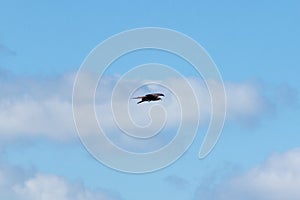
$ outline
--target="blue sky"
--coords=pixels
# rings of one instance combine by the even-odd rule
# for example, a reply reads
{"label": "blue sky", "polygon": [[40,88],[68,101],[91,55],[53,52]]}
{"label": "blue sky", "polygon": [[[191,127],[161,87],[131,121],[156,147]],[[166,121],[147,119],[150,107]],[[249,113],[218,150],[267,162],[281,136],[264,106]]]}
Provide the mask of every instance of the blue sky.
{"label": "blue sky", "polygon": [[[17,200],[22,199],[56,199],[60,200],[71,199],[122,199],[126,200],[139,199],[205,199],[226,200],[253,199],[262,200],[299,199],[300,194],[296,187],[300,182],[299,94],[300,87],[298,81],[300,59],[298,53],[300,49],[299,1],[278,2],[270,1],[188,1],[177,3],[170,1],[112,1],[108,2],[90,1],[83,3],[71,1],[53,2],[30,1],[22,2],[13,0],[1,3],[0,12],[0,120],[0,198]],[[145,174],[129,174],[116,171],[101,164],[88,153],[78,138],[72,117],[71,102],[74,77],[84,59],[95,46],[109,37],[122,31],[150,26],[173,29],[188,35],[204,47],[217,65],[225,83],[228,98],[227,117],[221,138],[209,156],[202,160],[197,157],[207,126],[201,126],[193,143],[187,152],[173,164],[161,170]],[[108,91],[117,77],[132,67],[145,63],[154,62],[169,64],[178,70],[194,83],[195,88],[202,91],[201,80],[189,65],[176,57],[163,52],[148,50],[126,55],[113,64],[107,75],[107,85]]]}

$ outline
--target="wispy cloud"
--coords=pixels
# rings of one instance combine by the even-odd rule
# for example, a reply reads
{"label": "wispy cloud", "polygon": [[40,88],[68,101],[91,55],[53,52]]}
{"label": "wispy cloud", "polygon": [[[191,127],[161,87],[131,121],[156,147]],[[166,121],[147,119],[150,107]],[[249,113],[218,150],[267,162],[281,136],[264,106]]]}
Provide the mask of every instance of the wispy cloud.
{"label": "wispy cloud", "polygon": [[170,175],[166,177],[165,177],[164,181],[169,185],[175,189],[178,190],[185,190],[190,184],[188,180],[184,178],[180,177],[176,175]]}
{"label": "wispy cloud", "polygon": [[[0,76],[0,106],[1,110],[0,117],[0,138],[12,140],[20,138],[45,137],[57,140],[68,140],[77,136],[73,120],[72,109],[72,92],[75,73],[69,73],[62,76],[53,78],[18,77],[5,74]],[[269,98],[265,95],[266,91],[256,83],[249,82],[239,83],[226,82],[225,84],[228,101],[227,104],[227,122],[244,126],[252,126],[275,109],[277,102]],[[114,130],[119,130],[115,124],[111,109],[111,91],[119,77],[109,76],[102,80],[103,85],[96,95],[96,109],[98,113],[99,120],[105,129]],[[175,96],[168,90],[154,86],[150,86],[142,88],[134,94],[138,95],[150,92],[162,91],[167,94],[160,105],[164,106],[168,114],[167,118],[168,129],[173,129],[177,127],[180,120],[180,108]],[[146,125],[151,121],[148,114],[150,107],[154,104],[142,104],[137,106],[134,100],[129,100],[120,93],[115,104],[125,105],[124,103],[129,105],[130,113],[133,120],[141,126]],[[210,113],[210,98],[205,85],[200,79],[194,78],[188,78],[189,82],[196,93],[200,108],[200,120],[208,120]],[[122,90],[126,90],[131,86],[139,83],[134,80],[129,80],[122,85]],[[281,96],[289,95],[288,99],[296,99],[297,95],[285,89]],[[173,79],[168,80],[176,87],[180,88],[182,84],[179,80]],[[90,87],[88,75],[82,87]],[[122,113],[121,119],[128,119],[127,113]],[[82,120],[89,124],[89,119],[83,115]],[[159,115],[157,118],[163,120],[164,115]],[[160,124],[160,120],[157,120],[157,124]],[[185,97],[187,100],[191,97]]]}
{"label": "wispy cloud", "polygon": [[245,127],[252,128],[257,126],[263,118],[274,113],[276,109],[275,105],[277,104],[276,99],[272,99],[268,98],[266,94],[268,93],[261,83],[255,82],[248,82],[238,83],[226,82],[226,88],[228,101],[227,108],[227,118],[228,122],[237,123]]}
{"label": "wispy cloud", "polygon": [[300,104],[299,97],[299,93],[296,89],[292,87],[287,83],[285,82],[286,83],[281,83],[276,89],[276,97],[278,100],[279,106],[289,107],[293,109],[295,108],[299,108],[299,102]]}
{"label": "wispy cloud", "polygon": [[[234,176],[224,181],[213,189],[205,194],[209,199],[216,200],[265,200],[280,200],[284,199],[295,200],[299,199],[300,193],[299,189],[300,181],[300,149],[296,148],[287,152],[275,154],[266,160],[265,162],[243,174]],[[199,187],[196,199],[201,199],[205,192]]]}
{"label": "wispy cloud", "polygon": [[35,78],[15,77],[9,74],[10,78],[1,77],[0,83],[1,81],[0,90],[1,88],[0,105],[1,110],[0,117],[0,134],[3,139],[14,139],[28,137],[38,137],[45,136],[51,138],[60,140],[72,137],[72,135],[75,131],[72,118],[71,101],[72,82],[73,78],[68,75],[62,77],[45,80]]}
{"label": "wispy cloud", "polygon": [[0,44],[0,56],[1,54],[6,55],[15,56],[16,54],[17,53],[8,47],[2,44]]}

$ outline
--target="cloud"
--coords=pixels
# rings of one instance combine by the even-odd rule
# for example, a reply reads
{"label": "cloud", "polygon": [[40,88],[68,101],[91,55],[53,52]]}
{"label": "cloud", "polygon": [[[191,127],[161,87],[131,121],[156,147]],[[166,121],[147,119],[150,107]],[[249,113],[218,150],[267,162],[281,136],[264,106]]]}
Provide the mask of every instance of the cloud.
{"label": "cloud", "polygon": [[169,185],[177,190],[185,190],[189,185],[189,184],[188,180],[185,179],[176,175],[170,175],[166,177],[165,177],[164,181]]}
{"label": "cloud", "polygon": [[32,171],[25,171],[19,168],[15,167],[0,165],[0,199],[21,200],[86,200],[112,200],[121,199],[119,196],[109,191],[103,189],[99,189],[93,190],[86,188],[82,183],[76,182],[71,182],[62,177],[50,174],[45,174],[39,173]]}
{"label": "cloud", "polygon": [[294,200],[298,200],[300,196],[299,186],[300,184],[300,148],[297,148],[284,153],[279,153],[272,156],[265,161],[265,162],[243,174],[234,176],[220,184],[210,191],[205,193],[200,187],[198,191],[196,199],[201,199],[205,194],[209,199],[216,200],[280,200],[285,199]]}
{"label": "cloud", "polygon": [[27,176],[27,173],[32,173],[28,171],[26,174],[23,170],[22,170],[19,168],[9,166],[2,164],[0,164],[0,197],[1,199],[5,199],[18,200],[16,195],[13,191],[12,189],[15,184],[21,182],[25,180]]}
{"label": "cloud", "polygon": [[[7,73],[0,74],[0,88],[1,92],[0,97],[0,138],[8,140],[13,140],[21,138],[32,138],[45,137],[56,140],[69,140],[77,136],[73,120],[72,107],[72,92],[75,73],[68,73],[58,77],[43,78],[33,77],[23,77],[17,76]],[[226,82],[225,85],[228,99],[227,104],[227,122],[244,126],[252,126],[258,122],[264,116],[271,112],[274,108],[273,102],[265,95],[266,91],[256,83],[249,82],[239,83]],[[155,85],[148,85],[137,90],[133,95],[140,95],[149,92],[163,91],[167,96],[159,105],[163,106],[165,110],[152,110],[152,112],[160,112],[157,116],[156,121],[152,121],[154,130],[159,128],[162,121],[166,119],[166,130],[175,130],[180,121],[180,107],[175,95],[166,89]],[[96,94],[96,109],[100,123],[110,132],[113,130],[119,131],[114,120],[111,109],[111,93],[119,77],[115,76],[106,76],[102,80]],[[116,95],[115,103],[119,108],[125,105],[129,105],[130,116],[137,125],[144,126],[152,122],[149,111],[154,104],[150,104],[144,103],[137,106],[135,101],[124,97],[124,92],[141,83],[139,80],[126,80],[121,86],[121,92]],[[210,98],[205,85],[201,79],[195,78],[187,78],[196,94],[200,109],[200,120],[205,121],[209,120],[210,112]],[[128,118],[127,112],[120,112],[119,117],[125,125],[125,129],[129,129],[133,126]],[[169,78],[169,83],[180,90],[184,91],[183,84],[180,80]],[[82,88],[90,88],[91,75],[87,75],[83,82]],[[186,116],[187,121],[194,121],[194,115],[189,115],[195,108],[190,106]],[[87,116],[82,116],[82,121],[88,125],[91,122]],[[183,96],[188,105],[192,105],[190,96]],[[82,94],[83,105],[82,110],[87,106],[84,98],[84,94]],[[119,139],[124,141],[124,137],[119,137]],[[98,130],[89,130],[92,132]]]}
{"label": "cloud", "polygon": [[276,102],[274,102],[265,95],[269,91],[265,91],[262,85],[256,82],[250,82],[236,83],[226,82],[227,102],[228,100],[227,109],[227,121],[230,122],[237,123],[243,126],[248,127],[252,127],[258,125],[262,118],[275,112],[275,106]]}
{"label": "cloud", "polygon": [[62,77],[45,80],[35,79],[37,78],[15,77],[11,75],[7,75],[4,77],[2,76],[0,80],[1,83],[0,88],[1,92],[0,101],[0,107],[1,111],[0,116],[0,134],[2,139],[13,139],[30,137],[40,137],[45,136],[52,139],[63,140],[73,137],[75,130],[73,125],[71,101],[72,75],[67,75]]}
{"label": "cloud", "polygon": [[278,106],[290,107],[291,108],[299,108],[299,94],[297,90],[289,85],[288,83],[281,83],[276,89],[276,97],[278,100]]}
{"label": "cloud", "polygon": [[0,56],[1,54],[6,55],[10,55],[15,56],[16,54],[16,52],[12,50],[8,47],[2,44],[0,44]]}

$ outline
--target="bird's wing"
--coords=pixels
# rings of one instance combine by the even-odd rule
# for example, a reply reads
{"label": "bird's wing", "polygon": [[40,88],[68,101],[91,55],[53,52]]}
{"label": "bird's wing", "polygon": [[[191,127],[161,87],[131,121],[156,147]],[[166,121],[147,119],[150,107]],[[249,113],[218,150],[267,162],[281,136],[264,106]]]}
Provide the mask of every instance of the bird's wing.
{"label": "bird's wing", "polygon": [[150,95],[157,96],[164,96],[164,94],[160,93],[154,93]]}
{"label": "bird's wing", "polygon": [[146,96],[140,96],[136,97],[131,98],[133,99],[141,99],[145,97]]}

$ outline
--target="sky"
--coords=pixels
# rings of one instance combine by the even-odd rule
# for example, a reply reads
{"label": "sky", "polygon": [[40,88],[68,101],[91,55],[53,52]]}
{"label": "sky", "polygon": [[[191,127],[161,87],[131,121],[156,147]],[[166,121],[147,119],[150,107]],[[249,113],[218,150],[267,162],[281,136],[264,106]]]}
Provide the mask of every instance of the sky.
{"label": "sky", "polygon": [[[299,199],[300,171],[300,134],[299,121],[300,115],[298,75],[300,71],[300,38],[299,14],[300,5],[298,1],[206,1],[103,1],[25,1],[1,1],[0,12],[0,194],[0,199],[9,200],[95,200],[173,199],[202,200],[266,200]],[[200,108],[200,123],[193,142],[183,155],[169,166],[152,172],[138,174],[122,172],[111,168],[100,162],[91,155],[78,135],[72,113],[72,95],[76,74],[91,51],[102,42],[114,35],[127,30],[146,27],[157,27],[170,29],[185,34],[203,47],[215,63],[223,79],[227,97],[226,118],[222,134],[213,150],[203,159],[198,158],[199,149],[204,139],[211,114],[209,96],[203,80],[191,64],[171,53],[152,49],[141,50],[126,54],[111,64],[101,80],[95,95],[96,114],[105,131],[113,142],[126,150],[139,153],[153,151],[166,145],[176,134],[176,130],[180,124],[180,111],[175,97],[169,89],[150,85],[138,88],[133,94],[139,95],[149,92],[163,91],[166,95],[162,102],[140,104],[138,108],[133,99],[129,101],[131,115],[138,125],[144,126],[151,122],[150,116],[146,114],[152,105],[163,106],[169,114],[164,129],[159,136],[138,142],[121,133],[113,120],[111,108],[111,98],[110,94],[121,77],[134,67],[149,63],[161,63],[177,70],[191,85]],[[123,81],[119,89],[124,91],[141,83],[137,76]],[[183,90],[183,82],[169,75],[166,83]],[[89,88],[90,81],[96,78],[88,74],[83,81],[83,88]],[[193,108],[189,107],[187,119],[194,121]],[[123,113],[119,113],[126,127],[128,116]],[[110,149],[100,142],[99,147],[111,154]],[[89,124],[89,118],[83,115],[82,122]],[[124,102],[117,100],[117,106],[122,106]]]}

